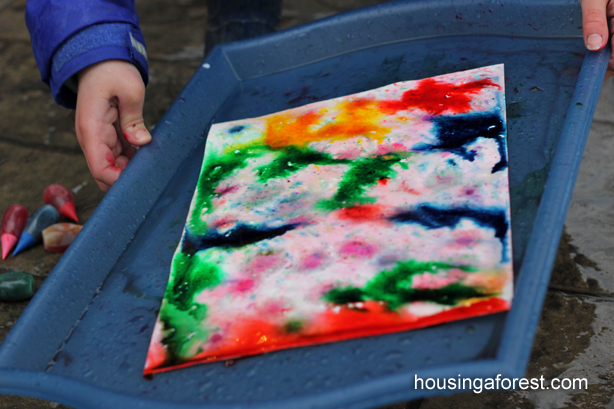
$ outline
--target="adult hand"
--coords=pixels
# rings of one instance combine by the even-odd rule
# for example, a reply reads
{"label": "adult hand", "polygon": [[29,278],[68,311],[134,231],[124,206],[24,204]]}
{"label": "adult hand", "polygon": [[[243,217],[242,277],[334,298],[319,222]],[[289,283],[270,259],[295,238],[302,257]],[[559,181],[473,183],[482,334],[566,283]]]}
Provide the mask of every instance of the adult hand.
{"label": "adult hand", "polygon": [[145,86],[138,70],[133,64],[118,60],[109,60],[87,67],[78,73],[78,90],[75,121],[77,138],[86,158],[91,173],[101,189],[107,192],[136,152],[135,146],[141,146],[151,141],[151,136],[144,124],[142,112],[145,94]]}
{"label": "adult hand", "polygon": [[[582,10],[583,22],[583,35],[586,47],[593,52],[601,49],[606,46],[609,36],[608,24],[607,19],[614,16],[614,1],[608,0],[580,0]],[[614,59],[611,57],[609,62],[608,69],[606,73],[606,79],[614,75]]]}

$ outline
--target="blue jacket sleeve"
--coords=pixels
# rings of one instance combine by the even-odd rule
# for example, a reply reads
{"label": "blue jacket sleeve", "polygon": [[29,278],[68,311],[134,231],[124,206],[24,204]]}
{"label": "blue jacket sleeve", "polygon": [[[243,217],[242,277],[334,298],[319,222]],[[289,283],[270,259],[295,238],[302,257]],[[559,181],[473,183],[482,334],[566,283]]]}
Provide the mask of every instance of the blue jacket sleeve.
{"label": "blue jacket sleeve", "polygon": [[66,0],[28,0],[26,4],[26,21],[30,34],[35,58],[40,71],[42,80],[51,87],[52,93],[57,103],[68,108],[74,108],[76,104],[76,84],[75,75],[82,69],[88,66],[105,60],[116,59],[132,62],[139,70],[145,84],[148,84],[148,66],[144,39],[139,27],[134,0],[90,0],[86,1]]}

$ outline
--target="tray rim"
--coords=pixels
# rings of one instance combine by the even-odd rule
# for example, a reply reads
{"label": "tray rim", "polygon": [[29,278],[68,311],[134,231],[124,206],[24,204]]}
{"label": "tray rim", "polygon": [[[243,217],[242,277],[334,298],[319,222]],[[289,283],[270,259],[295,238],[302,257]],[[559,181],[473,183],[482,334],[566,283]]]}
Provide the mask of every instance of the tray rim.
{"label": "tray rim", "polygon": [[[238,73],[236,56],[245,48],[268,45],[272,41],[290,41],[339,21],[356,19],[378,5],[334,16],[280,33],[256,39],[218,47],[207,57],[156,127],[152,144],[141,151],[130,164],[131,172],[126,172],[96,210],[80,236],[54,269],[0,347],[0,393],[15,393],[60,401],[75,405],[89,405],[94,393],[105,400],[104,407],[112,403],[119,407],[138,407],[146,402],[149,408],[167,407],[170,402],[150,401],[99,387],[79,380],[18,365],[19,361],[12,355],[19,350],[19,340],[37,333],[31,321],[37,322],[37,308],[44,308],[58,293],[62,293],[72,276],[78,273],[71,265],[84,258],[80,252],[102,247],[95,243],[105,229],[105,220],[113,216],[113,211],[120,203],[124,192],[133,189],[140,173],[147,170],[154,161],[160,166],[158,153],[173,135],[173,122],[183,119],[187,112],[196,110],[184,104],[190,97],[189,86],[197,84],[204,86],[214,81],[208,79],[205,65],[225,63],[232,74],[234,84],[214,98],[222,104],[236,85],[242,81],[260,76],[244,77]],[[419,371],[420,377],[429,377],[428,373],[452,374],[460,370],[469,377],[484,377],[485,373],[504,373],[511,377],[523,375],[528,363],[531,348],[563,225],[573,190],[568,178],[577,176],[590,123],[599,94],[600,85],[606,70],[610,51],[609,47],[598,52],[587,52],[571,100],[550,168],[516,286],[528,286],[532,291],[514,295],[514,308],[509,311],[496,359],[470,362],[459,365],[444,365]],[[399,385],[399,396],[414,398],[438,394],[442,391],[408,391],[408,382],[418,371],[411,371],[322,393],[275,401],[252,402],[253,407],[283,407],[290,402],[329,407],[328,403],[354,405],[346,399],[336,400],[334,395],[370,395],[374,404],[393,403],[395,394],[380,395],[382,387],[389,390],[392,384]],[[143,213],[147,214],[176,172],[170,172],[170,177],[155,182],[146,198],[149,206]],[[140,225],[133,222],[123,230],[124,242],[114,244],[118,257],[104,264],[112,266],[121,255]],[[443,0],[430,3],[430,7],[445,5],[476,4],[471,0],[460,1]],[[198,144],[205,135],[195,134],[183,139],[183,143]],[[568,5],[572,0],[550,0],[542,3]],[[215,116],[215,109],[209,109],[207,120],[206,130]],[[236,403],[207,404],[211,408],[236,406]],[[172,406],[191,408],[201,405],[172,402]],[[510,334],[524,333],[523,342],[515,342]],[[537,268],[548,273],[535,276],[526,272]],[[548,203],[562,203],[554,212],[546,208]],[[70,338],[71,329],[64,338]],[[346,53],[357,51],[349,48]],[[513,3],[526,4],[522,0]],[[87,308],[77,316],[83,316]],[[290,70],[298,66],[284,68]]]}

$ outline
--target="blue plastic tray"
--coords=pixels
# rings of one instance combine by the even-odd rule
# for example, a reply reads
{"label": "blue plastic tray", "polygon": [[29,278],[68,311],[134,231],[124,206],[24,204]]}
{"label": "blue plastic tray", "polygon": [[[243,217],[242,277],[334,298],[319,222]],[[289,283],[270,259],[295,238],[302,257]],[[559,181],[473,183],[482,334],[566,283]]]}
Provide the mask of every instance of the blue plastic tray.
{"label": "blue plastic tray", "polygon": [[[152,144],[142,148],[35,296],[0,348],[0,392],[45,398],[80,408],[341,408],[366,408],[443,392],[414,389],[414,377],[522,377],[525,371],[544,297],[585,142],[609,56],[609,50],[586,55],[581,36],[581,16],[577,0],[526,1],[437,1],[393,2],[340,15],[263,38],[220,47],[209,56],[156,127]],[[516,288],[512,311],[413,331],[288,350],[243,359],[228,367],[222,362],[201,365],[144,378],[141,374],[152,329],[168,277],[170,260],[181,234],[200,167],[207,132],[212,122],[250,117],[369,89],[400,80],[410,80],[499,63],[505,63]]]}

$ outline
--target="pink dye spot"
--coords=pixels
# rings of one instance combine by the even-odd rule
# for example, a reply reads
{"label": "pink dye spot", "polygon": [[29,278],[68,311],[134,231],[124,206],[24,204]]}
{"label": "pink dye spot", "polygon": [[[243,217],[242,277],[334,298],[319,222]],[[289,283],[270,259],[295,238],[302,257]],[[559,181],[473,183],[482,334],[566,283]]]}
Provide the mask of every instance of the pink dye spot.
{"label": "pink dye spot", "polygon": [[358,240],[354,240],[344,244],[340,249],[340,253],[344,258],[348,257],[365,258],[369,258],[373,256],[378,251],[376,247],[370,244]]}
{"label": "pink dye spot", "polygon": [[252,273],[260,273],[267,270],[277,266],[280,262],[280,258],[278,254],[259,254],[253,258],[248,267],[248,271]]}
{"label": "pink dye spot", "polygon": [[465,190],[465,195],[473,195],[475,191],[474,189],[469,189]]}
{"label": "pink dye spot", "polygon": [[254,287],[255,283],[256,282],[252,279],[245,279],[235,282],[230,288],[230,290],[235,293],[244,293],[250,290]]}
{"label": "pink dye spot", "polygon": [[415,195],[420,195],[420,192],[414,189],[409,187],[406,185],[406,181],[403,181],[401,185],[402,189],[406,192]]}
{"label": "pink dye spot", "polygon": [[418,289],[436,289],[441,288],[453,283],[462,280],[469,274],[459,269],[452,269],[445,272],[438,273],[436,274],[426,273],[414,276],[412,279],[412,287]]}
{"label": "pink dye spot", "polygon": [[212,226],[216,228],[222,228],[226,229],[231,228],[236,224],[236,220],[230,217],[226,217],[213,221]]}
{"label": "pink dye spot", "polygon": [[358,157],[362,154],[362,150],[360,148],[351,146],[349,147],[348,147],[341,153],[334,155],[335,160],[336,159],[354,159]]}
{"label": "pink dye spot", "polygon": [[233,192],[238,190],[240,186],[236,185],[232,185],[230,186],[219,186],[215,189],[215,193],[219,194],[221,196],[225,195],[225,194]]}
{"label": "pink dye spot", "polygon": [[436,180],[438,185],[446,184],[450,184],[454,182],[455,181],[455,177],[452,175],[436,175]]}
{"label": "pink dye spot", "polygon": [[470,247],[475,243],[480,241],[480,234],[478,230],[465,230],[454,234],[454,244],[461,247]]}
{"label": "pink dye spot", "polygon": [[455,243],[459,245],[464,247],[468,247],[472,244],[474,240],[469,236],[461,236],[455,240]]}
{"label": "pink dye spot", "polygon": [[308,224],[309,222],[309,221],[306,217],[302,216],[298,216],[298,217],[293,218],[288,221],[289,224]]}
{"label": "pink dye spot", "polygon": [[221,334],[217,333],[216,333],[212,335],[209,340],[211,343],[215,343],[221,341],[223,338]]}
{"label": "pink dye spot", "polygon": [[319,253],[315,253],[308,256],[302,261],[302,266],[301,264],[302,269],[312,269],[317,267],[322,263],[324,259],[324,255],[323,254],[318,252]]}
{"label": "pink dye spot", "polygon": [[397,142],[393,142],[395,143],[389,144],[383,143],[379,144],[376,151],[376,155],[384,155],[395,152],[405,152],[410,150],[403,145]]}
{"label": "pink dye spot", "polygon": [[269,315],[277,315],[282,314],[291,310],[283,302],[277,301],[271,301],[264,304],[259,310],[262,313]]}

